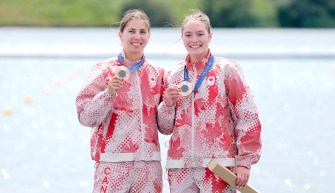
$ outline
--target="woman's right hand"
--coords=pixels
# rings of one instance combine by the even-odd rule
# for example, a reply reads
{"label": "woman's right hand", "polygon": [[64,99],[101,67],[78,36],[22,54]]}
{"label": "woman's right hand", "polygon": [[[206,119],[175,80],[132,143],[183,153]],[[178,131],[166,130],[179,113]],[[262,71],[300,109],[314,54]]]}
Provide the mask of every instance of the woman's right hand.
{"label": "woman's right hand", "polygon": [[113,76],[108,83],[108,91],[110,95],[115,96],[118,89],[120,89],[124,84],[124,80],[121,78],[117,76]]}
{"label": "woman's right hand", "polygon": [[179,92],[178,94],[179,89],[177,85],[172,85],[170,86],[166,89],[166,90],[164,94],[164,98],[165,104],[166,106],[171,107],[175,105],[177,100],[179,96]]}

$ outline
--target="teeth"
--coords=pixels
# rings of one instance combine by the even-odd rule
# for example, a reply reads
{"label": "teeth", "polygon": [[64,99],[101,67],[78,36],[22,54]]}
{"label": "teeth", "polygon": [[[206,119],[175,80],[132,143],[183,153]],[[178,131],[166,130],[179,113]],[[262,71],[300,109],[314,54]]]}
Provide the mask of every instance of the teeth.
{"label": "teeth", "polygon": [[132,44],[136,46],[141,45],[141,43],[134,43]]}
{"label": "teeth", "polygon": [[194,45],[189,47],[193,48],[199,48],[201,46],[199,45]]}

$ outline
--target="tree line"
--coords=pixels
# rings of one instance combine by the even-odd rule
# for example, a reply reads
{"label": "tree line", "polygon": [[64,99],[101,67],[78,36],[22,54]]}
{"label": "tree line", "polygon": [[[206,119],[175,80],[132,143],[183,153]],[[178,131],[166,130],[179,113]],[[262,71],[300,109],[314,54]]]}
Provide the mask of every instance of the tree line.
{"label": "tree line", "polygon": [[[212,27],[225,27],[229,28],[246,27],[274,27],[307,28],[330,28],[335,27],[335,0],[329,0],[258,0],[199,0],[199,5],[198,7],[210,17]],[[147,13],[151,19],[152,26],[157,27],[165,27],[169,24],[174,23],[171,19],[168,7],[161,3],[149,0],[141,0],[137,1],[132,1],[125,4],[123,6],[121,14],[126,10],[130,8],[140,8],[147,12]]]}
{"label": "tree line", "polygon": [[153,27],[176,27],[181,23],[188,10],[192,8],[197,8],[203,11],[210,17],[212,26],[217,27],[235,28],[244,27],[269,27],[273,28],[277,27],[298,28],[331,28],[335,27],[335,0],[167,0],[63,0],[30,0],[28,4],[26,0],[0,0],[0,26],[48,26],[52,27],[56,26],[97,27],[116,25],[122,16],[126,9],[139,8],[144,10],[150,18]]}

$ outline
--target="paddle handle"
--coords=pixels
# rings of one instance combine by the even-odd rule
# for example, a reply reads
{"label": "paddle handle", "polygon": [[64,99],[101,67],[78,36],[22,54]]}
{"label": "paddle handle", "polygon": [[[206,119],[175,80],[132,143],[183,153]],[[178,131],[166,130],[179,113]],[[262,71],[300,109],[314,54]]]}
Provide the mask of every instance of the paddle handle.
{"label": "paddle handle", "polygon": [[[236,180],[236,175],[228,169],[225,167],[220,165],[217,160],[214,159],[210,161],[207,166],[211,171],[222,179],[226,182],[231,186],[235,188],[236,188],[235,182]],[[242,193],[260,193],[248,184],[247,185],[237,190],[240,191]]]}

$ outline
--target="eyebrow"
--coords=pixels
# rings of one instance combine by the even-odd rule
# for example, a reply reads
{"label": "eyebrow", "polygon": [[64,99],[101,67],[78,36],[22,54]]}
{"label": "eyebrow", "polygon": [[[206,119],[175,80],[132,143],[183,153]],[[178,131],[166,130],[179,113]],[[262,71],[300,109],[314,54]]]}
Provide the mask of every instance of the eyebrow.
{"label": "eyebrow", "polygon": [[[146,30],[147,31],[149,29],[145,28],[140,28],[142,29],[138,29],[141,31],[142,30]],[[127,30],[138,30],[136,28],[130,28]]]}
{"label": "eyebrow", "polygon": [[[206,31],[204,30],[198,30],[200,31],[196,31],[195,33],[204,32]],[[188,31],[183,32],[186,33],[192,33],[194,32]]]}

